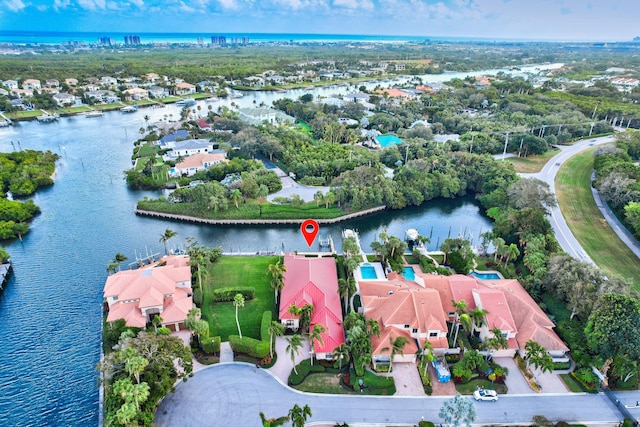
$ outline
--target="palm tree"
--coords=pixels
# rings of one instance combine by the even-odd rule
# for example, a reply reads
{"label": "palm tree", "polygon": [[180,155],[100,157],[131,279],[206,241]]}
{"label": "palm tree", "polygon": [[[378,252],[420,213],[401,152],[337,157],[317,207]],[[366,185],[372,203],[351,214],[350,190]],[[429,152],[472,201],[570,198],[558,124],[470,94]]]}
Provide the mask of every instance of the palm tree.
{"label": "palm tree", "polygon": [[314,325],[309,334],[309,339],[310,349],[309,348],[311,363],[313,367],[313,360],[315,352],[314,347],[315,344],[320,343],[321,345],[325,344],[321,335],[326,332],[326,328],[320,323]]}
{"label": "palm tree", "polygon": [[343,359],[347,364],[350,359],[350,348],[344,342],[337,347],[333,350],[332,357],[333,361],[339,361],[339,368],[341,371],[342,367]]}
{"label": "palm tree", "polygon": [[296,403],[293,408],[289,412],[289,417],[292,423],[293,427],[304,427],[305,424],[308,418],[310,418],[312,415],[310,407],[308,405],[304,405],[304,407],[301,407]]}
{"label": "palm tree", "polygon": [[293,364],[293,368],[296,375],[298,374],[296,369],[295,360],[295,356],[299,354],[300,349],[302,346],[302,339],[299,334],[295,334],[287,339],[288,344],[286,348],[287,353],[289,353]]}
{"label": "palm tree", "polygon": [[545,371],[549,372],[553,371],[553,360],[546,350],[540,344],[530,339],[525,345],[525,349],[526,353],[524,359],[528,366],[534,365],[534,376],[539,369],[543,374]]}
{"label": "palm tree", "polygon": [[515,260],[520,254],[520,252],[516,244],[512,243],[507,247],[507,251],[505,253],[505,264],[504,268],[507,269],[507,265],[510,260]]}
{"label": "palm tree", "polygon": [[390,360],[388,373],[392,371],[393,360],[396,355],[404,355],[403,350],[406,345],[409,341],[406,337],[400,336],[394,339],[392,335],[389,338],[391,354],[390,355]]}
{"label": "palm tree", "polygon": [[197,339],[198,345],[201,345],[202,339],[203,338],[207,337],[209,334],[209,323],[205,320],[200,319],[202,320],[199,320],[194,324],[193,333]]}
{"label": "palm tree", "polygon": [[276,321],[272,321],[270,325],[268,330],[270,335],[270,355],[273,359],[273,343],[274,337],[276,337],[284,335],[285,330],[285,326],[281,323]]}
{"label": "palm tree", "polygon": [[453,333],[455,327],[455,338],[453,342],[454,346],[456,342],[459,329],[459,323],[460,315],[466,312],[466,308],[469,304],[464,300],[460,300],[458,301],[452,300],[452,303],[455,309],[454,321],[454,325],[453,325],[450,333]]}
{"label": "palm tree", "polygon": [[427,373],[428,366],[430,362],[436,359],[436,358],[433,354],[433,349],[432,345],[429,341],[425,341],[424,346],[423,350],[422,348],[421,356],[424,360],[425,361],[424,366],[424,370],[423,377],[426,377]]}
{"label": "palm tree", "polygon": [[316,206],[318,207],[320,202],[323,200],[324,194],[322,191],[323,190],[318,190],[314,195],[313,197],[316,202]]}
{"label": "palm tree", "polygon": [[505,240],[500,237],[496,237],[492,242],[494,246],[495,250],[494,255],[494,262],[498,261],[497,260],[497,257],[500,252],[502,248],[505,244]]}
{"label": "palm tree", "polygon": [[118,265],[118,271],[120,271],[121,267],[121,263],[127,261],[128,259],[124,254],[117,252],[114,257],[114,263]]}
{"label": "palm tree", "polygon": [[454,340],[454,346],[457,341],[458,333],[461,326],[466,332],[471,332],[472,328],[472,320],[469,314],[467,313],[463,313],[459,316],[459,320],[457,324],[457,328]]}
{"label": "palm tree", "polygon": [[482,327],[484,323],[486,316],[489,312],[479,307],[476,307],[476,308],[472,310],[468,313],[472,319],[473,321],[474,328],[478,329]]}
{"label": "palm tree", "polygon": [[370,318],[366,320],[367,330],[369,336],[374,335],[379,338],[381,331],[380,326],[377,320],[372,318]]}
{"label": "palm tree", "polygon": [[284,272],[286,272],[286,266],[279,261],[274,264],[269,264],[267,274],[271,274],[271,280],[270,285],[273,290],[274,288],[275,296],[275,300],[277,303],[278,296],[278,292],[282,290],[284,286]]}
{"label": "palm tree", "polygon": [[332,191],[330,191],[324,195],[323,199],[325,203],[325,208],[328,209],[328,206],[333,204],[335,202],[336,196],[334,192]]}
{"label": "palm tree", "polygon": [[142,373],[149,363],[149,362],[145,357],[141,356],[130,356],[125,362],[125,369],[129,375],[135,377],[137,384],[140,384],[140,374]]}
{"label": "palm tree", "polygon": [[285,423],[289,421],[289,417],[288,416],[284,416],[277,418],[271,418],[267,419],[264,414],[264,413],[261,412],[259,413],[263,427],[275,427],[284,425]]}
{"label": "palm tree", "polygon": [[231,199],[234,203],[237,209],[239,208],[239,202],[241,202],[243,198],[241,191],[239,189],[235,189],[231,191],[230,196]]}
{"label": "palm tree", "polygon": [[159,316],[161,315],[155,315],[152,320],[152,323],[154,327],[154,332],[157,333],[157,327],[161,325],[163,321],[163,319]]}
{"label": "palm tree", "polygon": [[169,228],[168,227],[162,235],[161,234],[160,242],[164,244],[165,248],[165,252],[168,256],[168,248],[167,243],[171,238],[175,237],[178,233],[174,231]]}
{"label": "palm tree", "polygon": [[491,355],[495,350],[502,349],[508,349],[508,342],[507,338],[503,335],[501,330],[496,327],[491,329],[492,336],[490,338],[486,338],[483,343],[483,346],[489,349]]}
{"label": "palm tree", "polygon": [[240,326],[238,318],[238,308],[240,307],[244,307],[245,301],[244,297],[241,293],[237,293],[234,298],[233,305],[234,303],[235,309],[235,318],[240,338],[242,338],[242,335]]}

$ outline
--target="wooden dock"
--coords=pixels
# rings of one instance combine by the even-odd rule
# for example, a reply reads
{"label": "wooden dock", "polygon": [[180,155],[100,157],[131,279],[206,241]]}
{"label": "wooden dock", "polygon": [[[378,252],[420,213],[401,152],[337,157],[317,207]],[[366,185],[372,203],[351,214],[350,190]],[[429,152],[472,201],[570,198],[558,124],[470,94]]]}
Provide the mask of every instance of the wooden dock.
{"label": "wooden dock", "polygon": [[[300,225],[306,219],[210,219],[191,216],[166,213],[137,209],[136,207],[135,212],[136,215],[147,216],[158,218],[197,223],[212,225]],[[327,219],[317,219],[318,224],[333,224],[367,215],[385,210],[387,206],[380,206],[349,214],[335,218]]]}

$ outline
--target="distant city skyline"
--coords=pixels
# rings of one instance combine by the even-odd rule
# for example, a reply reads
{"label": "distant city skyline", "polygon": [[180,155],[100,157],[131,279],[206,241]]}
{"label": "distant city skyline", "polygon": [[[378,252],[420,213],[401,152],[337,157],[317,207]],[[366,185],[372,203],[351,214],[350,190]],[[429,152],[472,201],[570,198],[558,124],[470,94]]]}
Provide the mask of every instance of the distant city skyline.
{"label": "distant city skyline", "polygon": [[640,14],[640,2],[633,0],[595,1],[571,0],[354,0],[93,0],[0,0],[0,29],[7,31],[59,31],[144,33],[149,32],[190,32],[219,34],[230,33],[281,33],[336,34],[471,38],[574,41],[629,41],[640,34],[637,18]]}

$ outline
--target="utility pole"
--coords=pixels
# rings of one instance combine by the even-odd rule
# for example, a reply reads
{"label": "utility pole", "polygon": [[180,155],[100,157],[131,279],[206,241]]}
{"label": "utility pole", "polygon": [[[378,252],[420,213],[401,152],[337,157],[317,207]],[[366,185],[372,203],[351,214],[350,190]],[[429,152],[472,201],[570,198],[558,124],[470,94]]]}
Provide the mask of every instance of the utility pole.
{"label": "utility pole", "polygon": [[595,125],[596,124],[592,122],[590,125],[589,138],[592,135],[593,129]]}
{"label": "utility pole", "polygon": [[506,132],[505,140],[505,144],[504,147],[502,160],[504,161],[506,156],[507,147],[508,143],[509,132]]}
{"label": "utility pole", "polygon": [[518,157],[522,156],[521,155],[522,148],[524,139],[524,136],[523,138],[522,136],[521,141],[519,148]]}

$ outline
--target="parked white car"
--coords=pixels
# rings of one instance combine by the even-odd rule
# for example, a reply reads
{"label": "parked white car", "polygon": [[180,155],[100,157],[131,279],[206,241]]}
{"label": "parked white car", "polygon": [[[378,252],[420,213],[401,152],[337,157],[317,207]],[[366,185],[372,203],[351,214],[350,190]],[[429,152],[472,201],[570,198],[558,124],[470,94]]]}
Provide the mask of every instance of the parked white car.
{"label": "parked white car", "polygon": [[478,400],[489,401],[497,401],[498,399],[497,391],[493,390],[479,389],[475,391],[473,395],[475,400],[480,401]]}

